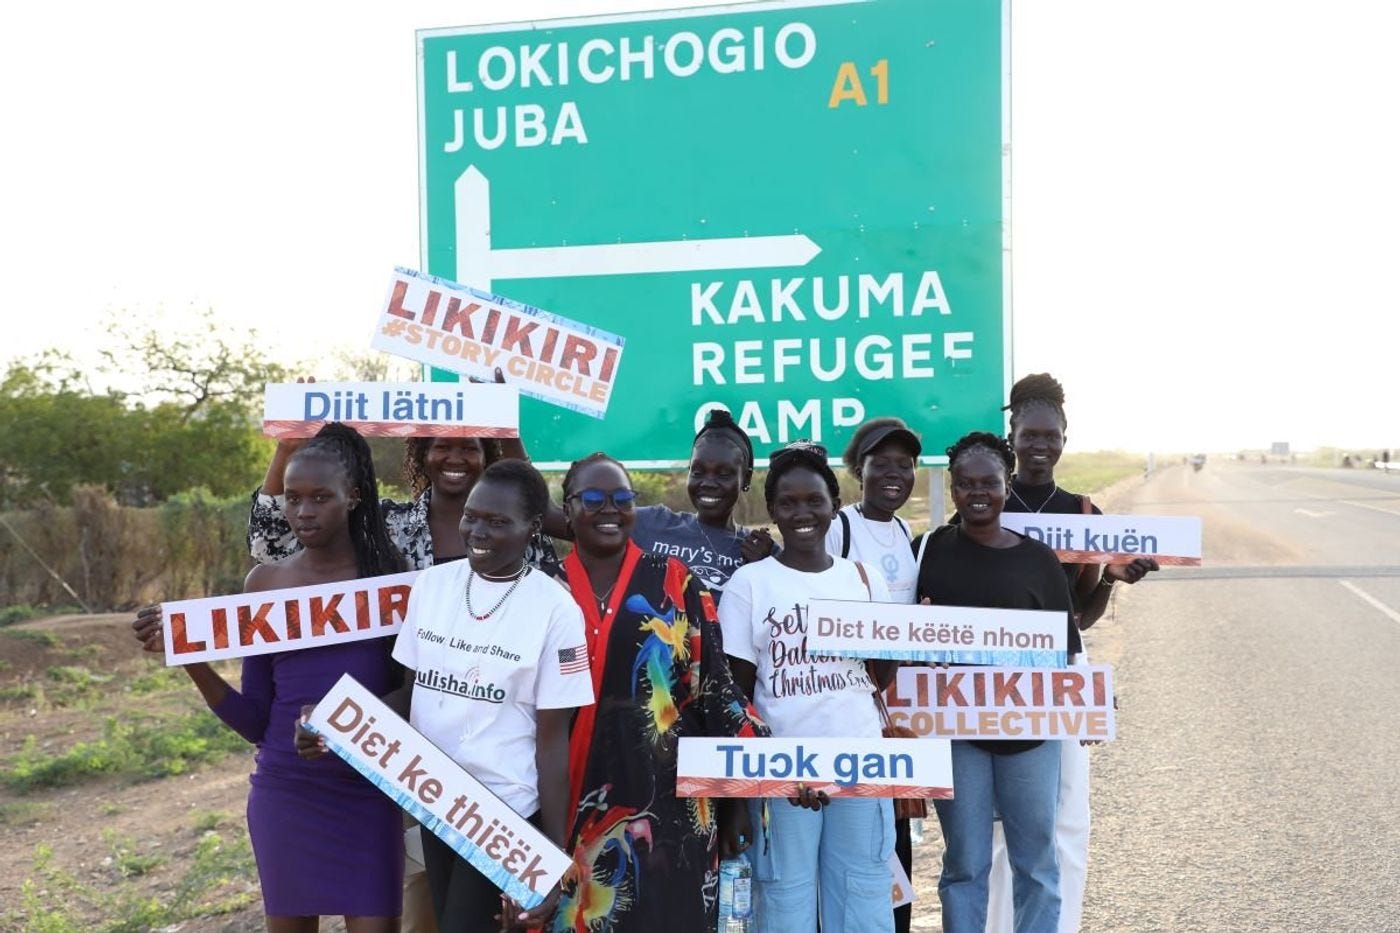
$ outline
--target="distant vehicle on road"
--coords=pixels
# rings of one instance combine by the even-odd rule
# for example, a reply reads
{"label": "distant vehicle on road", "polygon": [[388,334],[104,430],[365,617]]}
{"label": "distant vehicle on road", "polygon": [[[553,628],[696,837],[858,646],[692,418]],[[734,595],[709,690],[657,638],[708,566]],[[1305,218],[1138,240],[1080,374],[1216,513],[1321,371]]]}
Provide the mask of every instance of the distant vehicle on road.
{"label": "distant vehicle on road", "polygon": [[1199,453],[1191,456],[1189,461],[1194,471],[1198,472],[1204,467],[1206,460],[1206,455]]}

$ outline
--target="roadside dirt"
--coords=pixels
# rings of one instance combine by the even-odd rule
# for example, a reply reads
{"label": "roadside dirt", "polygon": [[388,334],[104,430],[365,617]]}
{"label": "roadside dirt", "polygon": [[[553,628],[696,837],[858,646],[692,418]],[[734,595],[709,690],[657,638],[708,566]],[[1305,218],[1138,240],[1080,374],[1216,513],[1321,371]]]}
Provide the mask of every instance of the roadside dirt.
{"label": "roadside dirt", "polygon": [[[252,748],[247,754],[231,754],[192,773],[145,781],[121,774],[91,778],[69,786],[20,790],[0,784],[0,825],[8,844],[0,849],[0,929],[24,931],[39,910],[58,912],[73,929],[94,929],[131,911],[130,904],[142,898],[170,899],[185,875],[203,836],[214,832],[236,849],[246,837],[243,813]],[[133,693],[132,684],[160,670],[160,662],[139,652],[129,630],[131,614],[88,616],[63,616],[23,623],[0,630],[0,762],[8,770],[32,735],[35,753],[58,755],[80,742],[100,740],[108,717],[140,717],[149,712],[195,709],[201,705],[192,686],[174,681],[178,688]],[[248,904],[232,913],[173,924],[167,930],[240,932],[263,929],[256,874],[249,869],[219,889],[220,898],[240,899]],[[52,849],[51,865],[76,883],[76,888],[35,870],[40,846]]]}

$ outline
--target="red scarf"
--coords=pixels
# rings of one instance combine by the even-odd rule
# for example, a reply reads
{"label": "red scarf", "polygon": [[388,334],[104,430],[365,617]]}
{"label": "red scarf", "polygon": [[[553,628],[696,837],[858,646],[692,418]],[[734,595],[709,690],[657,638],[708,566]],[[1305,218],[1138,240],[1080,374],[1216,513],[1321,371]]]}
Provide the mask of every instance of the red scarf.
{"label": "red scarf", "polygon": [[595,699],[595,703],[581,708],[574,723],[570,738],[569,766],[570,802],[568,811],[571,835],[576,816],[598,708],[611,627],[630,584],[630,578],[643,552],[636,544],[629,540],[610,599],[607,615],[600,614],[599,601],[576,548],[564,559],[563,566],[572,596],[584,615],[586,640]]}

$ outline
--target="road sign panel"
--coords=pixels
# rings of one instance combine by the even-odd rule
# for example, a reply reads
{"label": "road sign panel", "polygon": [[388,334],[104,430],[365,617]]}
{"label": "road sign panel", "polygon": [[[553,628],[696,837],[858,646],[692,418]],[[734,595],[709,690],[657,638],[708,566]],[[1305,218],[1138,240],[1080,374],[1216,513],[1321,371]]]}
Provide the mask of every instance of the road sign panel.
{"label": "road sign panel", "polygon": [[865,2],[788,2],[419,32],[423,266],[433,274],[516,299],[624,336],[628,345],[604,423],[532,400],[522,402],[521,429],[537,462],[557,466],[600,446],[632,465],[674,465],[687,456],[689,438],[709,406],[730,407],[762,453],[797,436],[822,440],[835,454],[867,416],[898,414],[924,435],[927,462],[968,429],[1000,430],[1011,344],[1005,293],[1006,9],[998,0],[872,0]]}

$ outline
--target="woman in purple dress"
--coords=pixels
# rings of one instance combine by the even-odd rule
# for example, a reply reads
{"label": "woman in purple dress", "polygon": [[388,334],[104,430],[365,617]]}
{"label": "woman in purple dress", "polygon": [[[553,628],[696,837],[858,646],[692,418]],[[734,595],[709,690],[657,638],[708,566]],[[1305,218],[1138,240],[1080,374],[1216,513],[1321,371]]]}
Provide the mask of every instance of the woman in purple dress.
{"label": "woman in purple dress", "polygon": [[[309,933],[318,929],[320,915],[344,915],[348,933],[397,933],[401,908],[403,861],[400,812],[394,803],[337,757],[303,760],[294,749],[294,731],[303,707],[317,703],[344,673],[350,673],[373,693],[383,694],[397,686],[389,652],[393,639],[375,639],[244,658],[241,689],[237,691],[206,663],[184,667],[215,715],[259,748],[247,806],[249,832],[257,863],[269,933]],[[292,455],[284,473],[286,511],[301,549],[278,563],[255,566],[246,579],[245,592],[332,583],[396,572],[406,567],[385,530],[369,448],[355,430],[332,423]],[[134,628],[148,651],[163,651],[159,608],[140,613]]]}

